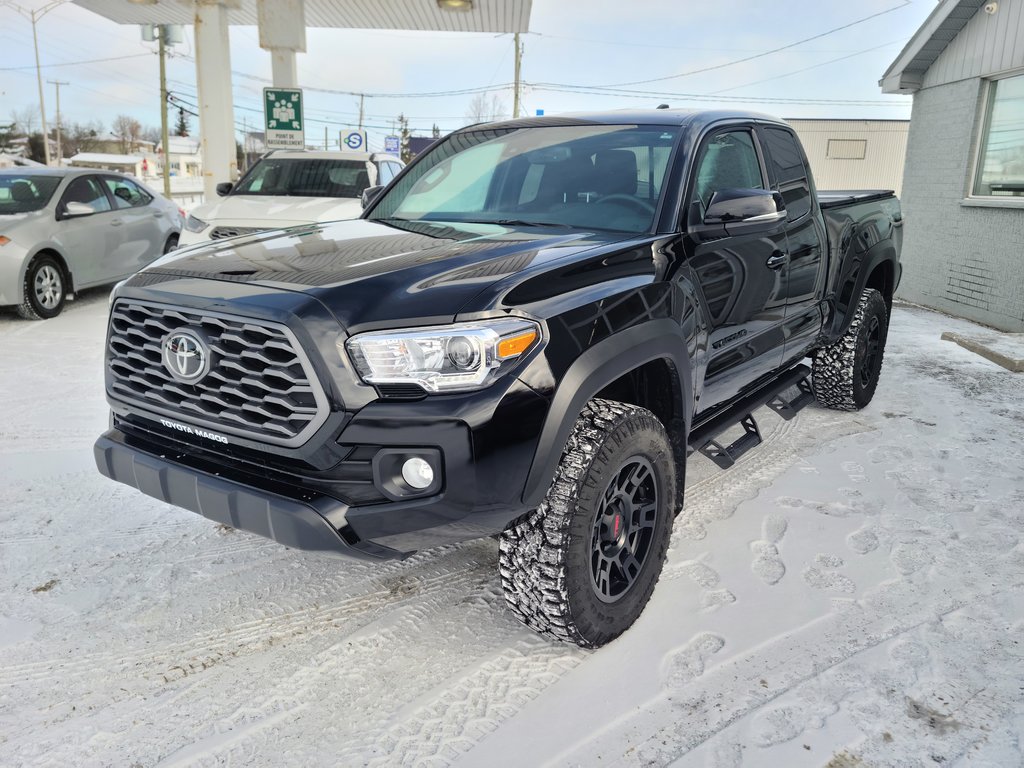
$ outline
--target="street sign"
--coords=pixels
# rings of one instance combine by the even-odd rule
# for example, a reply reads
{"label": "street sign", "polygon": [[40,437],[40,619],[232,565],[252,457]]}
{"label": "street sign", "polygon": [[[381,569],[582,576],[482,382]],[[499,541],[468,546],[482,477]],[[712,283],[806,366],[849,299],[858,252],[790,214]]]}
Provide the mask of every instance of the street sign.
{"label": "street sign", "polygon": [[265,144],[268,149],[301,149],[305,148],[303,117],[303,98],[301,89],[264,88],[265,122]]}
{"label": "street sign", "polygon": [[367,152],[367,138],[365,130],[351,129],[340,131],[340,148],[343,151],[360,152]]}
{"label": "street sign", "polygon": [[384,142],[384,149],[385,153],[400,154],[400,137],[392,135],[390,136],[386,136]]}

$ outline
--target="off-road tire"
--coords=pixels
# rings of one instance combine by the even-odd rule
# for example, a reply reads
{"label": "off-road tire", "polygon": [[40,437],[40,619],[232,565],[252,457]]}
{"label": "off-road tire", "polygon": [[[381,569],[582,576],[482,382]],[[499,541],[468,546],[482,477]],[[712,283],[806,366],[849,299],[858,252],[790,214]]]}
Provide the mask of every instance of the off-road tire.
{"label": "off-road tire", "polygon": [[862,294],[855,311],[853,320],[845,334],[834,344],[818,351],[813,356],[811,380],[812,390],[819,404],[832,409],[850,411],[862,409],[870,403],[876,390],[881,370],[888,326],[888,314],[885,302],[880,292],[874,289],[867,289]]}
{"label": "off-road tire", "polygon": [[[40,320],[53,318],[60,314],[66,301],[68,286],[67,276],[59,263],[53,256],[42,254],[33,259],[26,272],[23,299],[17,310],[22,318],[30,320]],[[44,301],[37,293],[37,279],[46,278],[49,283],[55,278],[59,285],[57,299]]]}
{"label": "off-road tire", "polygon": [[[539,633],[588,648],[600,647],[617,637],[634,623],[648,602],[664,565],[674,514],[676,473],[671,446],[663,425],[650,411],[636,406],[596,398],[587,403],[572,430],[549,491],[538,509],[516,520],[499,538],[499,573],[507,605],[520,621]],[[619,520],[647,516],[654,505],[654,521],[634,529],[629,521],[622,522],[623,542],[642,541],[631,538],[635,529],[647,544],[635,574],[618,597],[598,597],[602,587],[592,572],[601,558],[596,552],[602,531],[611,534],[609,526],[601,527],[612,504],[608,495],[622,488],[634,488],[644,499],[645,512],[616,513],[615,532],[619,532]],[[611,583],[610,578],[602,581],[606,590]]]}

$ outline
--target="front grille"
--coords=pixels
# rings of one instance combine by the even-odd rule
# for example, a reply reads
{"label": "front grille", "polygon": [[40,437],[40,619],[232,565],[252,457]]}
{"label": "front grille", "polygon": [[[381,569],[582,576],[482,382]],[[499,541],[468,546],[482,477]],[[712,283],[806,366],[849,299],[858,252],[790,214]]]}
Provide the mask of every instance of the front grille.
{"label": "front grille", "polygon": [[216,240],[243,235],[269,231],[264,227],[244,227],[222,226],[217,226],[211,231],[210,238]]}
{"label": "front grille", "polygon": [[[325,421],[328,414],[327,399],[308,361],[290,330],[281,325],[222,314],[121,299],[112,308],[108,345],[109,393],[117,399],[227,434],[243,435],[265,442],[294,446],[300,444]],[[183,383],[170,374],[163,360],[164,341],[172,333],[185,328],[200,334],[208,343],[211,358],[209,372],[194,383]]]}

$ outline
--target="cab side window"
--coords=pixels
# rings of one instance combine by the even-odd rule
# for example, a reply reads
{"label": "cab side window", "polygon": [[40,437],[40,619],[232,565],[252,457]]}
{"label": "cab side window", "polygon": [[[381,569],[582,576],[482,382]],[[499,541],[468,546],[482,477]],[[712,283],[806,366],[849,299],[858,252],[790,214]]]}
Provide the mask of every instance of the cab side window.
{"label": "cab side window", "polygon": [[70,183],[63,196],[62,203],[66,204],[72,202],[81,203],[87,205],[96,213],[111,211],[111,205],[103,189],[96,178],[91,176],[76,178]]}
{"label": "cab side window", "polygon": [[810,178],[799,143],[792,133],[782,128],[764,127],[762,132],[777,189],[782,195],[786,205],[788,221],[792,222],[802,218],[811,211],[811,193]]}
{"label": "cab side window", "polygon": [[752,135],[749,130],[733,130],[714,135],[705,146],[698,168],[692,203],[700,202],[701,214],[706,210],[715,192],[728,189],[766,189]]}
{"label": "cab side window", "polygon": [[153,199],[151,195],[132,182],[125,179],[113,177],[104,177],[104,181],[114,200],[117,210],[148,205]]}
{"label": "cab side window", "polygon": [[386,185],[393,179],[394,174],[391,168],[391,164],[386,162],[381,162],[378,166],[378,178],[377,185]]}

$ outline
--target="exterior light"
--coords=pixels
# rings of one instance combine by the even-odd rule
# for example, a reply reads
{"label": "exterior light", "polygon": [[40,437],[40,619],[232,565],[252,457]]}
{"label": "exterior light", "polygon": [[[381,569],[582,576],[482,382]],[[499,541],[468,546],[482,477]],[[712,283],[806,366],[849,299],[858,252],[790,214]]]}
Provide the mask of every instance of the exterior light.
{"label": "exterior light", "polygon": [[402,476],[405,482],[412,488],[416,490],[422,490],[428,488],[434,481],[434,472],[430,464],[422,458],[414,457],[405,461],[402,466]]}
{"label": "exterior light", "polygon": [[442,10],[461,12],[470,12],[473,8],[473,0],[436,0],[438,8]]}

